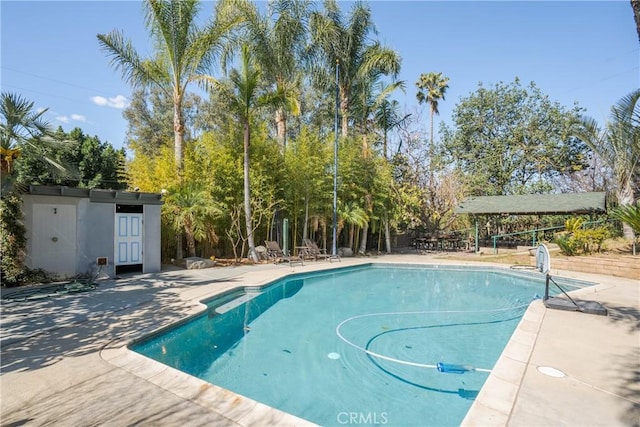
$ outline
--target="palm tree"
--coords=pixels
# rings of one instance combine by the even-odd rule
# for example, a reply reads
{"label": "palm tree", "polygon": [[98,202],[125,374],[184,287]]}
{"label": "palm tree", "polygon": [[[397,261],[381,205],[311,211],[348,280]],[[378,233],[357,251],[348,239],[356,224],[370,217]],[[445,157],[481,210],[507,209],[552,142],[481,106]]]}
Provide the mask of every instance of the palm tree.
{"label": "palm tree", "polygon": [[[0,97],[0,160],[1,194],[4,195],[8,191],[13,174],[13,164],[20,156],[24,149],[39,150],[54,142],[52,131],[48,122],[44,118],[44,114],[49,110],[34,111],[34,102],[30,102],[16,94],[3,92]],[[67,173],[67,168],[50,156],[45,155],[41,157],[56,171],[60,173]]]}
{"label": "palm tree", "polygon": [[355,227],[363,227],[368,223],[369,219],[366,213],[366,211],[355,202],[351,202],[343,203],[339,202],[337,208],[338,218],[336,235],[339,237],[341,232],[347,223],[350,225],[348,240],[349,238],[349,247],[354,248],[354,243]]}
{"label": "palm tree", "polygon": [[[595,120],[589,117],[582,117],[574,128],[574,135],[581,139],[611,168],[616,184],[616,195],[620,205],[631,205],[634,200],[634,179],[640,176],[640,89],[637,89],[619,100],[611,109],[611,120],[606,124],[604,129],[600,128]],[[623,228],[625,238],[634,239],[633,229],[625,222]],[[635,182],[636,187],[640,184]]]}
{"label": "palm tree", "polygon": [[125,38],[121,31],[114,31],[107,34],[98,34],[97,38],[101,47],[111,59],[111,66],[122,71],[123,79],[136,88],[155,86],[161,89],[173,102],[174,158],[180,176],[183,166],[183,151],[184,135],[183,100],[189,83],[196,82],[206,85],[206,76],[217,58],[226,53],[230,35],[239,21],[232,1],[222,0],[215,4],[214,19],[201,28],[197,22],[199,7],[199,0],[144,0],[146,12],[146,26],[154,42],[155,53],[152,57],[144,58],[136,51],[131,41]]}
{"label": "palm tree", "polygon": [[[370,80],[361,82],[366,85],[360,92],[364,98],[358,108],[362,120],[363,158],[368,158],[368,144],[367,140],[370,125],[375,124],[376,120],[375,115],[381,106],[389,103],[389,98],[396,89],[400,89],[404,91],[405,86],[404,81],[399,81],[389,84],[379,81]],[[364,205],[368,215],[372,214],[374,202],[374,197],[372,188],[365,188]],[[364,254],[366,250],[369,226],[369,221],[363,227],[359,252]],[[387,134],[385,130],[383,144],[384,156],[386,160],[386,141]],[[390,242],[390,238],[387,234],[387,241]],[[388,249],[390,253],[390,243],[389,242]],[[387,226],[384,230],[388,230]]]}
{"label": "palm tree", "polygon": [[46,149],[54,140],[51,136],[52,132],[47,121],[43,117],[47,110],[35,111],[33,102],[28,101],[17,94],[3,92],[0,96],[0,274],[3,284],[18,284],[26,270],[24,263],[24,256],[26,245],[26,230],[23,219],[22,210],[22,198],[13,187],[14,174],[14,163],[20,156],[23,150],[36,150],[41,153],[44,160],[56,170],[63,173],[68,172],[64,166],[46,154]]}
{"label": "palm tree", "polygon": [[449,86],[448,85],[449,77],[444,77],[442,73],[437,73],[432,72],[425,74],[421,74],[419,79],[416,83],[418,90],[416,96],[420,104],[425,103],[429,103],[430,111],[430,153],[434,143],[434,134],[433,130],[434,120],[434,114],[439,116],[438,102],[445,99],[445,93]]}
{"label": "palm tree", "polygon": [[341,128],[342,136],[347,136],[351,103],[357,100],[357,87],[366,87],[370,81],[375,81],[380,75],[390,75],[395,79],[400,71],[401,61],[400,56],[394,51],[376,42],[370,43],[370,34],[376,32],[369,6],[359,1],[354,4],[348,17],[343,16],[335,0],[324,0],[324,13],[317,12],[311,13],[310,26],[312,37],[312,47],[317,60],[312,71],[316,84],[325,89],[334,87],[336,62],[339,63],[339,74],[338,85],[340,108],[342,119]]}
{"label": "palm tree", "polygon": [[[627,205],[618,206],[611,211],[611,215],[631,227],[636,236],[640,235],[640,200],[638,200],[635,206],[631,204]],[[633,246],[633,255],[636,255],[636,240],[634,239],[632,244]]]}
{"label": "palm tree", "polygon": [[357,117],[357,123],[363,138],[363,156],[367,156],[368,144],[368,136],[371,130],[376,127],[376,120],[375,115],[382,104],[389,102],[389,98],[398,88],[404,92],[405,86],[405,81],[398,81],[389,83],[379,80],[369,79],[371,80],[363,80],[356,90],[359,94],[360,102],[355,106],[353,115]]}
{"label": "palm tree", "polygon": [[634,19],[636,24],[636,28],[638,36],[639,42],[640,40],[640,0],[630,0],[630,4],[631,4],[634,15]]}
{"label": "palm tree", "polygon": [[267,94],[259,95],[259,86],[261,82],[261,71],[256,65],[252,57],[250,48],[248,44],[243,44],[241,51],[241,70],[233,69],[229,74],[230,86],[218,80],[210,78],[211,84],[227,98],[231,110],[238,118],[243,128],[244,174],[244,200],[246,232],[249,249],[248,258],[255,262],[258,261],[253,233],[250,188],[250,155],[249,151],[251,134],[250,129],[251,119],[255,109],[268,104],[269,98]]}
{"label": "palm tree", "polygon": [[299,101],[303,52],[305,47],[310,2],[306,0],[275,0],[268,3],[268,8],[265,15],[260,15],[255,4],[249,3],[244,9],[244,13],[253,57],[260,66],[263,80],[270,86],[271,104],[276,107],[275,116],[277,137],[282,147],[286,149],[287,119],[287,113],[296,116],[300,114],[300,105]]}
{"label": "palm tree", "polygon": [[186,183],[182,183],[172,190],[170,190],[165,198],[165,202],[163,209],[168,216],[172,226],[179,233],[184,230],[187,242],[188,254],[191,258],[196,256],[195,247],[195,243],[208,237],[215,240],[216,236],[211,225],[214,218],[221,214],[221,210],[216,206],[210,192],[206,190],[204,186],[191,182]]}
{"label": "palm tree", "polygon": [[407,121],[411,114],[407,114],[401,117],[399,111],[400,105],[397,100],[389,100],[385,98],[378,105],[374,113],[374,119],[377,127],[382,132],[383,142],[383,157],[388,160],[388,133],[392,130],[400,126]]}

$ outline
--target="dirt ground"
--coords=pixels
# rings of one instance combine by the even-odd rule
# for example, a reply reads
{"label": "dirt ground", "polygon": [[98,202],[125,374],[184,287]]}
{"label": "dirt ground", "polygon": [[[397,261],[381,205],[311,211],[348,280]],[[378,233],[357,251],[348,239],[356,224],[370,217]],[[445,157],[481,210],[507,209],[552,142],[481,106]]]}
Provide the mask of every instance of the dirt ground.
{"label": "dirt ground", "polygon": [[[534,265],[535,259],[535,255],[528,251],[507,249],[499,249],[497,254],[493,254],[493,248],[480,248],[479,254],[469,253],[447,253],[440,255],[445,258],[452,259],[482,261],[490,263],[497,263],[515,265]],[[608,239],[605,243],[601,252],[588,255],[593,257],[614,258],[622,256],[629,256],[633,254],[632,245],[630,242],[622,239]],[[554,255],[562,255],[557,245],[552,244],[548,244],[550,252]],[[640,245],[636,245],[636,252],[640,254]]]}

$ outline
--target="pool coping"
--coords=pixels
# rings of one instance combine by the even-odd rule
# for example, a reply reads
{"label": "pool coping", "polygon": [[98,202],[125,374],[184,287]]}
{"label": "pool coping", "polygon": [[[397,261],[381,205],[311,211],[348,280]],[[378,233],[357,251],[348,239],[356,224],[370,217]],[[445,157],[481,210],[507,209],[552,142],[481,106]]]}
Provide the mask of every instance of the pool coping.
{"label": "pool coping", "polygon": [[[206,301],[220,295],[250,287],[268,287],[272,282],[286,277],[326,270],[333,270],[348,267],[361,267],[373,264],[386,264],[428,266],[436,268],[440,265],[448,267],[477,268],[514,273],[508,266],[458,262],[438,262],[418,263],[410,261],[404,262],[396,260],[374,260],[367,262],[340,266],[333,264],[315,264],[313,268],[280,270],[262,277],[254,273],[248,273],[242,282],[195,297],[199,305],[179,321],[111,345],[100,352],[101,359],[182,398],[204,407],[226,418],[231,425],[252,426],[265,423],[271,426],[315,426],[316,424],[192,376],[130,350],[128,346],[202,314],[207,308]],[[475,400],[460,425],[507,425],[512,412],[547,309],[539,299],[530,304],[505,347]],[[606,289],[613,285],[594,284],[594,285],[569,292],[573,297]]]}
{"label": "pool coping", "polygon": [[[531,303],[515,330],[465,417],[460,426],[503,426],[508,424],[517,399],[518,393],[522,385],[527,368],[530,364],[530,360],[547,310],[542,300],[536,300]],[[569,292],[572,297],[577,297],[611,288],[613,285],[596,284]]]}

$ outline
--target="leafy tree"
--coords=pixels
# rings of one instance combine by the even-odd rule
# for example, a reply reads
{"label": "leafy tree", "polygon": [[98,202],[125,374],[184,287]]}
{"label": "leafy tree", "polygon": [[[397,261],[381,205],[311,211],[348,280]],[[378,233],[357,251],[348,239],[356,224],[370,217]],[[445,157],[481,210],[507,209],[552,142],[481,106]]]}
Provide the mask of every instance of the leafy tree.
{"label": "leafy tree", "polygon": [[[574,125],[573,134],[580,138],[611,168],[616,184],[616,193],[618,201],[621,205],[631,205],[634,200],[634,186],[640,189],[640,172],[640,88],[623,97],[611,109],[611,119],[602,130],[594,119],[587,117],[583,117]],[[632,228],[626,223],[623,228],[625,237],[630,239],[634,237]]]}
{"label": "leafy tree", "polygon": [[405,86],[404,81],[398,81],[391,83],[387,83],[372,77],[371,79],[363,80],[358,88],[359,102],[354,106],[352,115],[354,118],[355,124],[362,138],[363,156],[369,156],[369,136],[377,136],[377,115],[380,106],[390,103],[389,98],[398,88],[404,92]]}
{"label": "leafy tree", "polygon": [[[293,140],[285,154],[285,162],[287,170],[287,185],[285,191],[285,198],[289,203],[288,209],[298,217],[298,212],[302,210],[302,239],[309,237],[310,224],[311,218],[322,218],[327,205],[332,203],[330,199],[333,184],[332,176],[329,172],[332,166],[333,158],[332,146],[324,142],[320,134],[311,131],[308,126],[304,126],[298,136]],[[298,222],[294,220],[294,236],[298,236],[297,229]],[[302,209],[298,209],[298,200],[302,200]],[[326,236],[323,236],[323,240],[326,245]]]}
{"label": "leafy tree", "polygon": [[338,217],[337,231],[338,241],[340,238],[340,234],[346,225],[349,225],[348,247],[353,248],[354,244],[355,227],[363,227],[369,220],[365,210],[354,201],[344,202],[338,201],[337,211]]}
{"label": "leafy tree", "polygon": [[[629,226],[634,232],[636,237],[640,235],[640,200],[638,200],[636,204],[625,205],[619,206],[615,208],[610,212],[613,217],[618,219]],[[633,243],[633,249],[632,249],[634,256],[637,252],[636,249],[636,241],[634,238]]]}
{"label": "leafy tree", "polygon": [[196,241],[202,240],[206,238],[212,241],[217,241],[217,236],[212,225],[214,217],[221,215],[221,209],[217,206],[212,197],[210,192],[202,185],[194,182],[184,182],[169,190],[165,198],[165,203],[163,206],[163,212],[168,218],[168,220],[176,232],[184,231],[186,238],[189,257],[196,257]]}
{"label": "leafy tree", "polygon": [[411,115],[409,114],[402,115],[399,111],[399,102],[396,100],[390,100],[386,98],[379,102],[374,113],[374,118],[376,126],[382,134],[383,151],[382,151],[384,159],[388,159],[388,137],[390,132],[402,125],[408,120]]}
{"label": "leafy tree", "polygon": [[522,87],[518,79],[509,84],[499,83],[492,88],[486,88],[481,84],[476,92],[461,100],[454,110],[453,119],[455,126],[453,130],[444,125],[444,147],[454,165],[463,173],[473,195],[500,195],[549,191],[547,181],[560,174],[581,170],[584,166],[586,146],[579,139],[571,136],[569,132],[580,110],[577,106],[568,111],[556,102],[552,102],[532,83],[527,87]]}
{"label": "leafy tree", "polygon": [[244,175],[244,196],[245,220],[249,250],[248,258],[257,263],[258,258],[255,248],[255,242],[253,232],[251,209],[250,162],[251,120],[254,110],[268,102],[268,98],[259,94],[259,88],[261,73],[254,62],[248,44],[242,46],[241,59],[241,67],[240,71],[233,69],[229,75],[230,86],[212,78],[212,83],[215,89],[227,95],[229,106],[234,115],[238,118],[243,129]]}
{"label": "leafy tree", "polygon": [[173,1],[169,0],[145,0],[144,5],[146,12],[146,26],[154,43],[154,57],[142,58],[133,46],[132,42],[119,31],[97,35],[99,44],[111,59],[111,65],[122,71],[123,78],[135,88],[154,86],[160,88],[173,102],[174,158],[179,175],[183,168],[184,118],[183,104],[188,84],[196,81],[206,85],[206,77],[216,57],[225,53],[228,40],[238,20],[233,12],[233,2],[222,0],[216,3],[213,20],[200,27],[197,22],[200,1],[194,0]]}
{"label": "leafy tree", "polygon": [[46,153],[55,143],[49,123],[43,117],[47,109],[38,112],[34,110],[34,103],[27,100],[16,94],[4,92],[0,95],[0,160],[1,196],[9,191],[15,175],[14,164],[19,157],[28,153],[36,155],[48,166],[49,170],[55,170],[59,174],[65,174],[69,171],[64,165]]}
{"label": "leafy tree", "polygon": [[[43,146],[36,152],[27,151],[16,166],[16,173],[18,181],[31,184],[54,184],[85,188],[99,188],[122,189],[127,188],[124,176],[125,154],[124,149],[116,150],[111,144],[101,142],[97,136],[91,137],[84,134],[81,129],[76,128],[67,134],[60,127],[53,135],[57,140],[64,141],[53,145]],[[43,155],[50,159],[54,159],[59,164],[65,164],[68,171],[73,173],[62,176],[52,173],[48,163],[43,159]]]}
{"label": "leafy tree", "polygon": [[369,6],[361,2],[354,3],[348,17],[343,16],[335,0],[324,0],[324,12],[312,12],[310,22],[312,44],[316,57],[316,63],[312,72],[317,85],[331,92],[335,86],[335,69],[337,61],[340,68],[338,85],[342,123],[341,128],[342,136],[347,136],[352,104],[358,100],[357,91],[382,75],[391,75],[394,79],[400,71],[401,59],[397,53],[377,42],[370,42],[370,35],[376,32]]}
{"label": "leafy tree", "polygon": [[[140,152],[145,155],[155,155],[159,153],[160,147],[173,139],[174,131],[172,122],[173,112],[173,99],[155,85],[149,88],[135,90],[131,97],[131,102],[123,112],[123,116],[128,121],[127,136],[128,145],[134,152]],[[193,140],[196,123],[199,119],[199,112],[205,104],[200,97],[192,93],[187,93],[183,99],[184,135],[185,143]]]}
{"label": "leafy tree", "polygon": [[26,230],[23,224],[22,205],[22,200],[20,196],[14,193],[10,193],[0,198],[0,242],[1,246],[0,257],[0,274],[2,278],[2,285],[10,286],[19,284],[26,270],[24,263],[24,258],[26,246]]}
{"label": "leafy tree", "polygon": [[615,208],[610,213],[616,218],[626,223],[633,229],[636,234],[640,235],[640,199],[635,205],[631,204],[627,205],[623,205]]}
{"label": "leafy tree", "polygon": [[173,148],[166,144],[160,148],[159,153],[155,156],[148,156],[141,153],[137,153],[134,158],[128,161],[126,168],[127,180],[130,188],[138,188],[142,191],[149,192],[160,192],[178,185],[179,180],[176,169],[174,167]]}
{"label": "leafy tree", "polygon": [[433,130],[434,118],[434,114],[439,115],[438,105],[439,101],[445,99],[445,93],[449,86],[448,85],[449,78],[440,73],[431,72],[426,74],[421,74],[419,79],[416,83],[418,90],[416,97],[420,104],[425,103],[429,103],[430,113],[430,146],[432,149],[434,142],[434,134]]}
{"label": "leafy tree", "polygon": [[[23,161],[21,157],[30,154],[37,153],[40,159],[50,167],[55,168],[62,173],[68,173],[67,169],[59,162],[49,156],[46,150],[56,141],[52,138],[50,126],[43,117],[47,110],[37,112],[33,109],[34,104],[16,94],[3,92],[0,96],[0,276],[4,285],[19,285],[29,271],[24,264],[24,253],[26,246],[26,230],[23,224],[22,205],[22,199],[19,193],[20,188],[13,188],[14,181],[17,177],[16,165]],[[19,179],[17,184],[24,184]]]}
{"label": "leafy tree", "polygon": [[299,98],[301,87],[301,76],[306,37],[308,31],[307,26],[310,4],[309,0],[276,0],[268,3],[265,15],[261,15],[253,3],[249,3],[250,7],[245,8],[245,16],[252,53],[261,70],[263,79],[270,89],[271,104],[276,108],[275,115],[277,137],[282,147],[286,147],[287,127],[287,114],[298,115],[300,111]]}

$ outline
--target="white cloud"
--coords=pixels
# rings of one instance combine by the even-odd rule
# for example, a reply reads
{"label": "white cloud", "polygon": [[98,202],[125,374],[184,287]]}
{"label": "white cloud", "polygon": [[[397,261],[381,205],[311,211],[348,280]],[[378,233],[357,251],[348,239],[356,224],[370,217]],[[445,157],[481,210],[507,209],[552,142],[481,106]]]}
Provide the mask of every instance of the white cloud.
{"label": "white cloud", "polygon": [[118,96],[106,98],[101,96],[93,96],[91,99],[96,105],[101,106],[105,106],[114,108],[119,109],[124,109],[128,105],[128,101],[126,97],[122,95],[116,95]]}
{"label": "white cloud", "polygon": [[82,122],[86,122],[86,118],[84,115],[76,114],[71,114],[70,118],[73,120]]}
{"label": "white cloud", "polygon": [[56,120],[64,123],[68,123],[69,121],[69,117],[65,116],[56,116]]}

